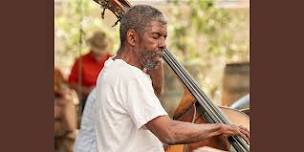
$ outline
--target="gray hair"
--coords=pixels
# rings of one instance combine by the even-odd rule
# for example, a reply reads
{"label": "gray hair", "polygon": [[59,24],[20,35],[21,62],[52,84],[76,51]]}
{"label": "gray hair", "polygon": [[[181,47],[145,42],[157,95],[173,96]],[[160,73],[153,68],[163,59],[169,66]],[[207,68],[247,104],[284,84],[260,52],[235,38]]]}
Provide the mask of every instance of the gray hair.
{"label": "gray hair", "polygon": [[121,19],[120,24],[120,38],[121,46],[123,46],[126,40],[127,32],[129,29],[133,29],[141,35],[144,33],[144,30],[147,25],[152,21],[158,21],[164,24],[168,23],[167,22],[165,19],[164,15],[157,9],[151,6],[147,5],[136,5],[129,9],[126,13]]}

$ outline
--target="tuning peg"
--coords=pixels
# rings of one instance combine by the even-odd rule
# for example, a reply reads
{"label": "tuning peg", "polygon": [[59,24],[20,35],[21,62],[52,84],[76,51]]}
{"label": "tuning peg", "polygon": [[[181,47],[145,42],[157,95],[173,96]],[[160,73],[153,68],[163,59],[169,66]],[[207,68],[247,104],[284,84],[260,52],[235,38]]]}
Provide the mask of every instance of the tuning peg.
{"label": "tuning peg", "polygon": [[119,21],[120,23],[120,18],[111,26],[113,27],[117,25],[118,23]]}
{"label": "tuning peg", "polygon": [[104,16],[106,8],[104,7],[103,6],[103,10],[101,14],[102,19],[104,19]]}

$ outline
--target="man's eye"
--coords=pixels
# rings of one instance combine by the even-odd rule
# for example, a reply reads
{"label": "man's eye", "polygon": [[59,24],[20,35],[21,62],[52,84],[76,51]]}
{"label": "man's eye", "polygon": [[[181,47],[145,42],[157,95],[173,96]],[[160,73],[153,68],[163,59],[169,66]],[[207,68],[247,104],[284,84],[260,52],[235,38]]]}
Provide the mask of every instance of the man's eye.
{"label": "man's eye", "polygon": [[154,39],[158,39],[159,37],[159,35],[154,35],[152,36]]}
{"label": "man's eye", "polygon": [[161,35],[157,33],[153,33],[155,34],[152,34],[152,36],[154,39],[158,39],[160,36]]}

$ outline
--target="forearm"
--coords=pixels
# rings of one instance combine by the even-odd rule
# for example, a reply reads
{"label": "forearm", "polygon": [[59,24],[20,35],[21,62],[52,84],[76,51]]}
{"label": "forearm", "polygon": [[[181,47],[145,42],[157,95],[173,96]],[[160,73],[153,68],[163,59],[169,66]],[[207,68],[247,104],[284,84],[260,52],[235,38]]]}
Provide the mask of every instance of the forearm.
{"label": "forearm", "polygon": [[160,116],[156,118],[155,118],[147,123],[145,126],[164,143],[169,144],[186,144],[200,141],[205,140],[212,137],[221,135],[228,137],[228,136],[239,135],[243,138],[249,143],[250,134],[248,130],[233,125],[221,124],[207,124],[209,123],[201,124],[195,124],[187,122],[178,121],[172,120],[167,116]]}
{"label": "forearm", "polygon": [[194,124],[187,122],[176,121],[172,120],[169,126],[169,139],[170,139],[168,144],[184,144],[196,142],[204,140],[221,134],[221,128],[219,124]]}

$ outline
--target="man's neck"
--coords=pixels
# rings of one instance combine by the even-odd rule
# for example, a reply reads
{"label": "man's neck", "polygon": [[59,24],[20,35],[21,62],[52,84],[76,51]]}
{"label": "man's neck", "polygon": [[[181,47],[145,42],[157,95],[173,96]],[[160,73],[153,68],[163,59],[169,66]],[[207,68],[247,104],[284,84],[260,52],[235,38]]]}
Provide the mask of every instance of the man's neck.
{"label": "man's neck", "polygon": [[117,52],[117,55],[112,59],[121,59],[123,60],[130,65],[134,66],[142,70],[143,70],[143,68],[138,60],[138,57],[136,57],[137,53],[135,52],[134,48],[130,47],[124,47],[120,48]]}

